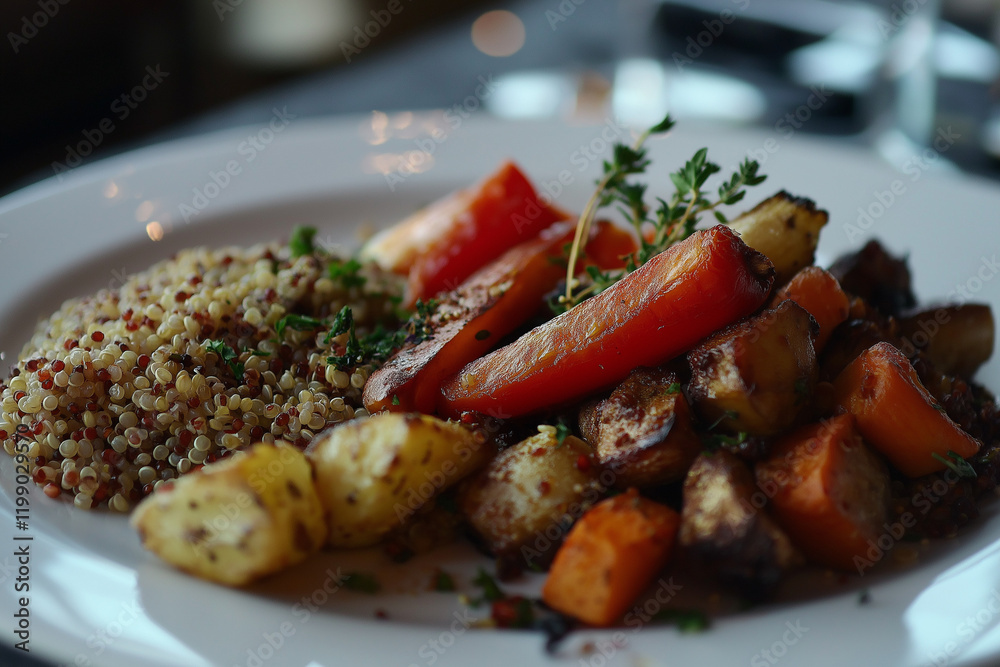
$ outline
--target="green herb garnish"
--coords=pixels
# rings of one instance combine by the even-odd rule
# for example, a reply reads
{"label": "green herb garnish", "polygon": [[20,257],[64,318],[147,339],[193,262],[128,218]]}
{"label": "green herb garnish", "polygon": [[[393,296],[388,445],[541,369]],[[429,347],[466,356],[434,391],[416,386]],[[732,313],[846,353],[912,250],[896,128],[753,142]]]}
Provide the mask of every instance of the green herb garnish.
{"label": "green herb garnish", "polygon": [[371,594],[377,593],[380,589],[380,584],[373,574],[356,572],[344,574],[341,580],[341,584],[345,589],[363,592]]}
{"label": "green herb garnish", "polygon": [[491,602],[503,599],[506,597],[494,579],[484,569],[479,568],[477,576],[472,581],[473,584],[483,589],[483,597],[473,603],[473,607],[485,601]]}
{"label": "green herb garnish", "polygon": [[275,324],[275,331],[280,337],[285,329],[288,328],[299,331],[303,331],[314,330],[322,327],[326,324],[324,320],[318,319],[310,316],[297,314],[287,314],[278,320]]}
{"label": "green herb garnish", "polygon": [[443,570],[437,570],[434,577],[433,584],[433,590],[439,592],[452,592],[456,590],[456,587],[452,576]]}
{"label": "green herb garnish", "polygon": [[675,624],[682,633],[694,633],[706,630],[710,624],[708,617],[702,612],[695,610],[671,610],[662,610],[651,617],[654,622]]}
{"label": "green herb garnish", "polygon": [[954,451],[947,451],[948,459],[935,452],[932,453],[932,457],[945,465],[962,478],[976,478],[977,474],[974,468],[967,461]]}
{"label": "green herb garnish", "polygon": [[674,382],[669,385],[666,391],[667,394],[677,394],[681,392],[681,384],[678,382]]}
{"label": "green herb garnish", "polygon": [[245,368],[244,364],[238,361],[239,356],[235,350],[220,340],[209,340],[205,342],[206,349],[218,355],[221,361],[228,365],[234,376],[238,380],[242,379]]}
{"label": "green herb garnish", "polygon": [[[570,309],[585,299],[603,291],[662,251],[693,234],[702,214],[712,211],[718,221],[725,224],[728,220],[717,208],[722,205],[732,205],[742,200],[748,187],[761,183],[766,177],[758,174],[759,164],[749,159],[740,164],[737,171],[717,188],[717,198],[713,200],[705,195],[705,184],[710,177],[720,171],[720,166],[707,160],[707,148],[702,148],[679,170],[669,175],[676,189],[669,201],[657,198],[658,203],[652,216],[645,200],[647,185],[630,181],[628,177],[644,173],[650,163],[644,145],[648,137],[669,131],[675,124],[668,114],[664,120],[641,134],[633,146],[618,144],[614,145],[612,161],[603,163],[604,173],[580,217],[568,261],[565,294],[560,296],[553,309],[558,313]],[[602,272],[593,266],[586,268],[591,284],[577,292],[576,267],[597,211],[614,204],[636,230],[641,244],[636,258],[629,257],[624,271]]]}
{"label": "green herb garnish", "polygon": [[316,229],[312,227],[302,226],[297,226],[293,230],[289,240],[289,246],[291,253],[291,257],[294,258],[314,253],[314,248],[313,240],[316,234]]}
{"label": "green herb garnish", "polygon": [[556,432],[557,447],[561,447],[568,436],[572,435],[572,431],[568,425],[562,422],[560,422],[555,426]]}
{"label": "green herb garnish", "polygon": [[328,267],[328,275],[332,280],[339,281],[344,288],[361,287],[366,283],[367,277],[358,274],[363,265],[356,258],[350,258],[345,260],[334,260]]}
{"label": "green herb garnish", "polygon": [[400,405],[400,400],[398,396],[399,395],[394,394],[392,397],[392,405],[396,406]]}

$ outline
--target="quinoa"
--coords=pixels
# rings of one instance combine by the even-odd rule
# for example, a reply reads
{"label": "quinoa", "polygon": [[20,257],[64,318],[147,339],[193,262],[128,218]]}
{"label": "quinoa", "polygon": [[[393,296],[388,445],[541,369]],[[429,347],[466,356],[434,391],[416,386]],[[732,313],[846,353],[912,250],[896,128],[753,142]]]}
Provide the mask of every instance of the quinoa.
{"label": "quinoa", "polygon": [[81,509],[103,506],[124,513],[164,482],[227,456],[254,442],[282,439],[304,448],[318,431],[338,422],[366,415],[360,398],[372,366],[340,367],[328,363],[328,356],[342,354],[348,333],[326,340],[329,327],[301,331],[288,326],[279,335],[274,326],[286,315],[292,313],[326,320],[346,305],[351,307],[358,328],[394,323],[397,284],[373,267],[362,267],[363,280],[339,281],[328,276],[327,259],[310,254],[291,259],[288,249],[275,244],[247,248],[192,248],[128,278],[123,286],[65,302],[57,312],[39,324],[6,382],[0,381],[0,439],[7,454],[26,451],[31,476],[49,497],[65,496]]}

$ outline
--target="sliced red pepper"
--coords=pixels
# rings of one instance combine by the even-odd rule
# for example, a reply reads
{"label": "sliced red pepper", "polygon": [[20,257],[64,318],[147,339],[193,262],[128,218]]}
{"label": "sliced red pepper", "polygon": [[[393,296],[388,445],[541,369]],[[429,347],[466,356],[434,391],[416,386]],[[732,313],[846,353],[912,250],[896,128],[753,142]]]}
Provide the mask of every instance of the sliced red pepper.
{"label": "sliced red pepper", "polygon": [[767,258],[745,245],[733,231],[722,225],[697,233],[659,255],[605,291],[520,337],[514,342],[472,362],[444,383],[438,405],[439,412],[452,417],[471,410],[493,415],[518,416],[577,399],[624,379],[634,367],[660,364],[684,352],[712,332],[755,311],[765,302],[774,281],[774,270]]}
{"label": "sliced red pepper", "polygon": [[568,219],[569,214],[553,206],[542,203],[530,181],[513,162],[505,162],[498,171],[478,185],[446,196],[374,238],[367,244],[362,254],[377,261],[383,268],[408,276],[408,298],[411,305],[418,299],[426,300],[441,292],[454,289],[476,271],[514,246],[532,238],[556,221]]}
{"label": "sliced red pepper", "polygon": [[[434,413],[442,381],[495,346],[497,342],[532,316],[542,302],[544,295],[554,289],[565,274],[564,248],[574,239],[573,223],[556,223],[536,238],[516,246],[469,278],[457,289],[444,296],[430,321],[431,337],[415,346],[402,349],[370,377],[365,387],[363,401],[369,412],[383,410]],[[586,260],[604,270],[623,266],[621,256],[635,253],[636,242],[628,232],[607,222],[598,222],[584,251]]]}

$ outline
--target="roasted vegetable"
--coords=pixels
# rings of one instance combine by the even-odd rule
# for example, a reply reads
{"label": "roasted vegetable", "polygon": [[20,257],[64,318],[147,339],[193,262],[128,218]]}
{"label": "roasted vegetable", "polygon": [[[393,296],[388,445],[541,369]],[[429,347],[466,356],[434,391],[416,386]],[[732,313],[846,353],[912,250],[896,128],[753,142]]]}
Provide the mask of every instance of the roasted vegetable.
{"label": "roasted vegetable", "polygon": [[568,213],[542,203],[525,175],[511,162],[505,162],[497,172],[474,187],[451,194],[372,238],[362,249],[362,258],[376,261],[382,268],[408,276],[408,297],[411,304],[418,299],[427,300],[440,292],[454,289],[473,273],[514,246],[532,238],[554,222],[569,218]]}
{"label": "roasted vegetable", "polygon": [[769,459],[756,465],[757,484],[771,499],[774,516],[810,562],[848,571],[857,569],[857,558],[863,558],[888,524],[889,478],[883,464],[866,446],[857,432],[852,415],[841,415],[825,422],[806,426],[780,440],[775,446]]}
{"label": "roasted vegetable", "polygon": [[615,473],[614,487],[625,488],[629,486],[651,487],[681,479],[701,449],[701,441],[693,427],[690,409],[680,387],[677,375],[656,369],[641,368],[635,370],[607,398],[586,404],[579,412],[579,426],[582,437],[593,447],[601,465]]}
{"label": "roasted vegetable", "polygon": [[681,545],[725,581],[732,583],[754,597],[759,597],[771,590],[786,572],[803,562],[802,556],[766,511],[767,496],[757,488],[753,473],[743,461],[724,449],[700,455],[692,465],[684,484],[679,540]]}
{"label": "roasted vegetable", "polygon": [[733,220],[730,225],[747,245],[768,257],[775,267],[777,285],[782,285],[803,268],[812,264],[821,229],[828,221],[828,212],[816,208],[815,203],[808,199],[790,196],[787,192],[781,191]]}
{"label": "roasted vegetable", "polygon": [[887,457],[895,467],[910,477],[917,477],[947,468],[952,453],[963,459],[978,453],[981,443],[963,430],[949,418],[945,411],[921,383],[914,368],[902,353],[890,344],[882,342],[872,346],[849,365],[834,382],[836,403],[856,418],[858,430],[871,445]]}
{"label": "roasted vegetable", "polygon": [[327,534],[320,500],[314,487],[311,468],[302,453],[290,445],[281,442],[274,444],[259,444],[161,487],[138,506],[131,516],[131,524],[138,532],[145,547],[176,567],[202,578],[233,586],[243,585],[297,563],[322,546]]}
{"label": "roasted vegetable", "polygon": [[517,416],[576,399],[624,379],[633,368],[644,365],[657,365],[681,354],[709,333],[756,310],[767,298],[773,279],[772,268],[766,258],[747,247],[729,228],[721,226],[697,233],[659,255],[605,291],[518,338],[515,342],[471,363],[443,385],[439,411],[452,416],[468,410],[497,415]]}
{"label": "roasted vegetable", "polygon": [[333,547],[360,547],[375,544],[441,492],[482,466],[492,455],[493,451],[480,434],[455,423],[449,423],[427,415],[384,413],[367,419],[348,422],[333,428],[327,436],[313,441],[307,449],[307,455],[315,470],[316,485],[330,528],[328,542]]}
{"label": "roasted vegetable", "polygon": [[605,626],[617,621],[666,564],[671,554],[680,517],[673,509],[639,496],[636,490],[632,489],[626,493],[604,500],[586,513],[575,525],[557,554],[544,586],[542,596],[545,603],[555,609],[592,625]]}
{"label": "roasted vegetable", "polygon": [[838,258],[829,270],[846,292],[863,299],[885,315],[897,315],[917,304],[911,286],[911,276],[905,259],[898,259],[890,255],[878,241],[872,239],[861,250]]}
{"label": "roasted vegetable", "polygon": [[847,319],[850,313],[850,301],[832,274],[818,267],[809,266],[796,273],[790,281],[776,293],[773,303],[777,304],[786,299],[791,299],[810,313],[817,322],[819,329],[814,345],[817,354],[822,351],[836,327]]}
{"label": "roasted vegetable", "polygon": [[816,384],[818,373],[813,341],[817,326],[809,313],[792,301],[786,300],[775,308],[731,326],[705,340],[688,354],[692,375],[687,392],[695,409],[708,424],[716,424],[729,431],[765,436],[780,433],[793,425],[800,411],[806,404]]}
{"label": "roasted vegetable", "polygon": [[462,484],[458,493],[458,507],[486,548],[514,569],[547,565],[571,524],[600,497],[599,470],[586,443],[571,435],[560,440],[554,428],[549,428],[501,452],[479,473]]}
{"label": "roasted vegetable", "polygon": [[934,365],[935,369],[943,374],[965,378],[971,378],[979,367],[993,355],[995,328],[991,309],[988,304],[967,303],[960,305],[931,305],[909,313],[898,321],[902,344],[901,351],[910,358],[915,350],[921,350]]}
{"label": "roasted vegetable", "polygon": [[[556,223],[537,238],[518,245],[468,279],[457,289],[443,296],[426,324],[430,332],[428,339],[402,349],[370,377],[364,388],[364,405],[372,413],[385,409],[400,412],[434,412],[442,381],[495,346],[500,340],[530,317],[542,303],[544,295],[554,288],[564,273],[564,247],[572,241],[574,229],[570,223]],[[591,244],[587,245],[589,261],[600,261],[604,269],[622,265],[621,256],[633,253],[636,245],[629,234],[606,222],[597,224]]]}

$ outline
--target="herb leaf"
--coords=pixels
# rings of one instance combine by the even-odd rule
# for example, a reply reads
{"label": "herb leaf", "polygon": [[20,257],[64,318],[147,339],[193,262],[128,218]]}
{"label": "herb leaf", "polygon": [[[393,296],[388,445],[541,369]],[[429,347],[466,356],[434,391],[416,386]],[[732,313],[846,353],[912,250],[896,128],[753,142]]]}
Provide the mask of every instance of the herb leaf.
{"label": "herb leaf", "polygon": [[243,376],[245,368],[244,364],[238,361],[239,356],[236,351],[221,340],[207,340],[205,344],[206,349],[215,353],[223,363],[227,364],[237,380],[241,380]]}
{"label": "herb leaf", "polygon": [[492,602],[505,598],[505,595],[496,582],[484,569],[479,568],[477,576],[472,581],[473,584],[483,589],[483,598],[475,602],[477,604],[486,601]]}
{"label": "herb leaf", "polygon": [[293,230],[289,240],[289,246],[291,253],[291,257],[295,258],[313,253],[314,249],[313,240],[317,231],[315,228],[306,226],[296,226]]}
{"label": "herb leaf", "polygon": [[369,573],[355,572],[343,574],[340,583],[345,589],[364,592],[371,594],[377,593],[381,587],[378,581],[374,575]]}
{"label": "herb leaf", "polygon": [[[732,205],[742,200],[748,187],[760,184],[766,177],[758,173],[759,163],[746,159],[731,176],[717,188],[718,198],[713,201],[704,194],[708,179],[721,170],[719,165],[708,160],[707,148],[701,148],[677,171],[669,175],[676,191],[668,200],[658,199],[654,214],[650,216],[651,207],[644,200],[647,185],[629,181],[629,176],[644,173],[649,164],[644,143],[650,136],[668,131],[675,125],[669,114],[662,121],[641,134],[632,147],[616,143],[613,149],[613,161],[604,163],[604,173],[580,217],[568,261],[565,294],[549,306],[556,314],[572,308],[583,300],[601,292],[669,247],[693,234],[702,214],[712,212],[720,223],[727,224],[726,216],[714,209],[722,205]],[[576,267],[597,210],[617,203],[619,209],[634,228],[640,241],[640,247],[635,257],[627,257],[624,271],[604,272],[588,267],[589,285],[577,290]]]}
{"label": "herb leaf", "polygon": [[932,457],[942,463],[954,472],[960,477],[967,478],[977,478],[977,474],[974,468],[967,461],[954,451],[949,450],[947,453],[948,459],[935,452],[932,453]]}
{"label": "herb leaf", "polygon": [[286,328],[290,328],[299,331],[305,331],[317,329],[325,325],[325,321],[309,316],[297,314],[287,314],[278,320],[275,324],[275,331],[280,337]]}
{"label": "herb leaf", "polygon": [[367,282],[366,276],[358,275],[362,265],[356,258],[352,258],[345,260],[334,260],[328,267],[328,274],[331,279],[340,282],[344,288],[361,287]]}

